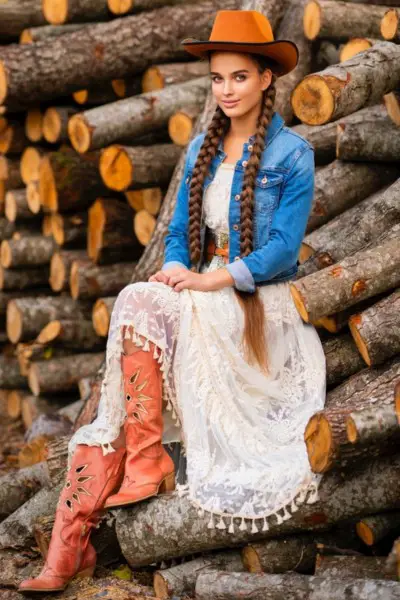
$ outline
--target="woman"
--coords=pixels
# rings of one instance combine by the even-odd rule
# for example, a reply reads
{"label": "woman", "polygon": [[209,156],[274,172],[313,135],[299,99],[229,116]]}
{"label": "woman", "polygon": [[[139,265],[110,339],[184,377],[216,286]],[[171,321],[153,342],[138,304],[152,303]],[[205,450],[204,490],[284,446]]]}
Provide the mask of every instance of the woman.
{"label": "woman", "polygon": [[[290,294],[289,282],[297,272],[297,258],[312,204],[314,180],[314,153],[310,143],[284,126],[281,116],[273,110],[277,79],[297,66],[297,47],[289,41],[275,41],[267,18],[255,11],[219,11],[209,41],[183,40],[184,48],[193,55],[209,58],[212,89],[218,105],[208,130],[190,142],[175,210],[165,242],[165,266],[146,282],[128,285],[121,291],[114,306],[107,345],[107,367],[96,421],[78,430],[70,441],[69,469],[66,484],[61,495],[46,564],[38,578],[21,583],[20,591],[62,590],[74,574],[92,574],[97,557],[88,536],[103,507],[125,506],[174,488],[174,466],[161,441],[182,440],[187,458],[187,484],[180,488],[199,509],[200,516],[207,512],[208,527],[257,531],[268,529],[268,522],[281,523],[305,501],[316,501],[318,477],[311,473],[302,436],[308,418],[323,407],[325,396],[325,354],[314,326],[302,322]],[[163,415],[163,399],[167,405]]]}

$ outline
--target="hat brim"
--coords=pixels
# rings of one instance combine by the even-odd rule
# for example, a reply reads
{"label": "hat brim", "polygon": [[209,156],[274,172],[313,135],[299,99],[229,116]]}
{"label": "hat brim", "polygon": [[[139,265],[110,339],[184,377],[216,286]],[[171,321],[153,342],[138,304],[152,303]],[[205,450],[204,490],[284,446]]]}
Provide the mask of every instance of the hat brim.
{"label": "hat brim", "polygon": [[207,57],[207,53],[213,50],[228,51],[260,54],[267,57],[271,58],[277,62],[278,67],[274,72],[279,76],[287,74],[297,66],[299,56],[299,52],[295,43],[289,40],[282,40],[257,44],[258,43],[251,43],[218,41],[206,42],[191,38],[186,38],[181,43],[185,51],[199,58],[203,58]]}

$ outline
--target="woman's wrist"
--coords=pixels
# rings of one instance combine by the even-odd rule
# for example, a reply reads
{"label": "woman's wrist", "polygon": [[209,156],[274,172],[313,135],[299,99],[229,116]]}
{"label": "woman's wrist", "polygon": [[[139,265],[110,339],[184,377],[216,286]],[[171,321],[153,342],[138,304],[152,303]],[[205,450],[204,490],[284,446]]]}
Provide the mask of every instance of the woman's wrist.
{"label": "woman's wrist", "polygon": [[230,287],[234,285],[234,280],[232,276],[226,268],[220,268],[218,270],[206,273],[207,281],[209,291],[216,291],[225,287]]}

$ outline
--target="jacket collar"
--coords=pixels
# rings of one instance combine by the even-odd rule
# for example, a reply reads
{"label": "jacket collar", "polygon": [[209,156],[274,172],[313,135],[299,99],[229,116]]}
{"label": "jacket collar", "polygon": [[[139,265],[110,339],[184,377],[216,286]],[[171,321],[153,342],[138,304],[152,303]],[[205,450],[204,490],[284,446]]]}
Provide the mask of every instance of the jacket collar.
{"label": "jacket collar", "polygon": [[[266,142],[265,147],[267,147],[277,135],[284,125],[284,120],[279,113],[275,111],[272,116],[271,123],[267,131]],[[245,148],[247,151],[248,145],[252,144],[255,140],[255,135],[251,135],[245,144]],[[218,146],[219,151],[223,152],[223,144],[221,139]]]}

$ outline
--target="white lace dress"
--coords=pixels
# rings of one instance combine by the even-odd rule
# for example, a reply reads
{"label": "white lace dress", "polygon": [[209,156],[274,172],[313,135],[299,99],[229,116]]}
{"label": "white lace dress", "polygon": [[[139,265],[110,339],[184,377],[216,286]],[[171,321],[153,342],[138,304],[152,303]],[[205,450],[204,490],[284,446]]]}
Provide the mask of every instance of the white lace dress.
{"label": "white lace dress", "polygon": [[[119,294],[113,309],[107,345],[107,363],[97,417],[91,424],[81,427],[69,442],[70,459],[77,443],[102,446],[104,454],[114,450],[110,444],[118,435],[125,418],[122,375],[120,364],[123,325],[133,325],[133,341],[149,352],[149,339],[156,347],[154,354],[163,372],[164,396],[168,403],[164,415],[164,442],[182,439],[187,459],[187,484],[179,486],[179,494],[186,494],[202,515],[207,511],[209,527],[225,528],[233,533],[235,527],[247,528],[250,520],[250,531],[267,530],[270,517],[277,524],[289,518],[303,501],[314,502],[318,499],[317,488],[321,476],[311,473],[303,437],[305,426],[310,416],[325,406],[326,364],[322,345],[314,326],[303,322],[296,309],[289,290],[290,284],[286,281],[259,287],[265,310],[270,375],[266,375],[245,361],[242,344],[243,314],[232,287],[212,292],[185,291],[177,292],[165,284],[145,282],[127,285]],[[205,223],[216,232],[228,232],[228,209],[234,166],[222,163],[204,196]],[[214,258],[208,269],[219,268],[218,259]]]}

